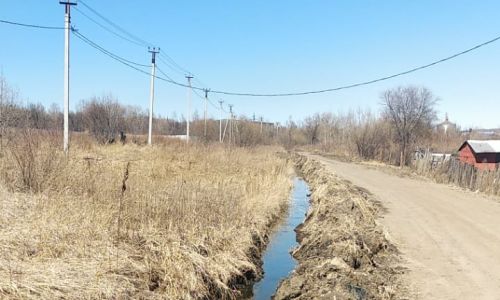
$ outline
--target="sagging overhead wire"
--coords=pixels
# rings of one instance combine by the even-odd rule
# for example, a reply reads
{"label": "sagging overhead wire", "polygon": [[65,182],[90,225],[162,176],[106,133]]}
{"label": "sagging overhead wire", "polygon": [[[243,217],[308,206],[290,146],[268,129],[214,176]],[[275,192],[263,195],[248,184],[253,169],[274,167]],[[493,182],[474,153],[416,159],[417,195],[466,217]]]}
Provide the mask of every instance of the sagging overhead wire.
{"label": "sagging overhead wire", "polygon": [[153,44],[146,41],[134,35],[121,27],[107,18],[91,7],[82,0],[78,0],[78,3],[80,3],[89,10],[104,21],[114,28],[130,38],[136,42],[145,46],[152,46]]}
{"label": "sagging overhead wire", "polygon": [[73,28],[72,27],[72,32],[79,38],[83,40],[88,44],[90,44],[95,48],[108,55],[109,56],[121,61],[125,62],[129,64],[141,67],[150,67],[150,65],[143,64],[132,61],[119,56],[108,50],[107,50],[95,42],[94,42],[82,34],[78,32],[79,31]]}
{"label": "sagging overhead wire", "polygon": [[[222,111],[227,113],[227,111],[226,111],[222,108],[221,107],[214,104],[208,96],[206,99],[211,106],[215,109],[219,111],[223,110]],[[205,100],[205,97],[199,94],[199,92],[195,90],[193,90],[194,94],[198,97],[203,100]]]}
{"label": "sagging overhead wire", "polygon": [[[223,108],[219,107],[213,103],[209,97],[207,95],[207,99],[206,99],[211,106],[216,110],[226,112]],[[156,69],[164,76],[168,79],[172,81],[175,81],[158,66],[156,66]],[[193,89],[194,94],[199,98],[203,100],[205,100],[205,97],[199,94],[199,91],[195,89]]]}
{"label": "sagging overhead wire", "polygon": [[[331,88],[298,92],[268,93],[238,92],[211,89],[211,93],[235,96],[260,97],[275,97],[300,96],[332,92],[368,85],[398,77],[422,70],[450,60],[468,53],[495,42],[499,40],[500,36],[465,50],[422,66],[417,67],[398,73],[371,80]],[[136,37],[103,16],[86,4],[83,0],[79,0],[83,5],[107,22],[138,41],[142,41],[146,46],[151,44],[137,37]],[[172,59],[168,55],[163,54],[171,63],[173,66],[186,74],[192,74],[192,73],[181,67]],[[170,64],[163,60],[160,61],[164,62],[170,69]],[[203,90],[201,88],[193,86],[193,89]]]}
{"label": "sagging overhead wire", "polygon": [[297,96],[301,96],[306,95],[324,93],[331,92],[353,88],[371,84],[387,80],[405,75],[421,70],[425,69],[450,60],[471,52],[485,46],[493,43],[500,40],[500,36],[499,36],[492,39],[465,50],[457,53],[422,66],[416,67],[412,69],[391,75],[371,80],[353,84],[331,88],[319,90],[307,91],[301,92],[279,93],[260,94],[258,93],[247,93],[231,92],[216,90],[210,91],[213,93],[236,96],[269,97]]}
{"label": "sagging overhead wire", "polygon": [[171,63],[167,62],[162,56],[162,52],[161,51],[157,58],[162,62],[171,70],[182,76],[186,75],[186,73],[184,72],[182,72],[172,66]]}
{"label": "sagging overhead wire", "polygon": [[[77,30],[73,29],[72,31],[75,36],[87,44],[92,47],[113,59],[137,71],[146,75],[151,76],[149,72],[139,68],[134,65],[141,66],[141,64],[127,60],[107,50],[101,46],[94,42]],[[186,84],[183,84],[173,80],[156,75],[154,77],[160,80],[176,85],[183,87],[195,89],[200,90],[204,90],[203,88],[195,87],[191,87]],[[147,66],[146,64],[142,66]]]}
{"label": "sagging overhead wire", "polygon": [[[107,31],[118,37],[135,45],[143,47],[151,47],[153,44],[143,39],[138,37],[115,23],[93,8],[82,0],[78,1],[87,9],[95,15],[117,30],[123,33],[121,35],[114,30],[109,28],[83,12],[79,9],[75,7],[76,10],[85,17]],[[175,72],[181,75],[192,75],[193,73],[179,65],[174,59],[164,52],[160,52],[157,58],[163,63],[170,69]],[[123,35],[126,35],[130,38],[128,38]]]}
{"label": "sagging overhead wire", "polygon": [[3,23],[17,26],[33,28],[42,29],[57,30],[61,30],[65,29],[64,27],[48,26],[41,25],[29,24],[11,21],[5,20],[0,20],[0,23]]}
{"label": "sagging overhead wire", "polygon": [[[211,89],[209,93],[236,96],[259,97],[275,97],[296,96],[300,96],[338,91],[368,85],[398,77],[431,67],[469,53],[500,40],[500,36],[499,36],[492,39],[460,52],[424,65],[391,75],[386,76],[375,79],[347,85],[324,89],[299,92],[269,93],[234,92],[230,91]],[[79,33],[75,35],[83,40],[88,44],[118,61],[141,72],[149,75],[150,74],[133,66],[134,65],[144,67],[149,65],[139,64],[120,57],[105,49],[96,43],[89,40],[84,36]],[[62,27],[46,26],[22,23],[4,20],[0,20],[0,23],[4,23],[14,25],[42,29],[65,29]],[[157,78],[172,84],[184,87],[189,87],[195,90],[201,91],[205,89],[197,86],[189,86],[170,79],[161,78],[157,76]],[[108,20],[108,22],[123,31],[125,31],[120,27]],[[98,15],[106,20],[103,16],[94,11]],[[148,45],[146,41],[144,45]],[[82,0],[79,2],[84,3]],[[75,34],[76,32],[72,29]]]}
{"label": "sagging overhead wire", "polygon": [[[209,93],[236,96],[261,97],[274,97],[295,96],[299,96],[331,92],[353,88],[371,84],[387,80],[412,73],[450,60],[463,55],[500,40],[500,36],[482,43],[473,47],[439,60],[405,71],[391,75],[367,81],[332,88],[317,90],[300,92],[278,93],[251,93],[233,92],[221,90],[215,90],[211,89]],[[170,79],[166,81],[182,87],[189,87],[188,85],[180,83]],[[192,89],[202,91],[206,89],[195,86],[191,86]]]}
{"label": "sagging overhead wire", "polygon": [[80,14],[106,31],[116,36],[117,37],[130,43],[141,47],[146,47],[145,45],[129,38],[125,37],[124,35],[120,34],[115,31],[104,25],[76,7],[73,8]]}
{"label": "sagging overhead wire", "polygon": [[168,79],[172,81],[174,81],[172,78],[163,71],[162,70],[158,65],[156,65],[156,69],[164,76]]}
{"label": "sagging overhead wire", "polygon": [[[168,55],[163,52],[161,52],[160,55],[160,60],[165,64],[173,66],[173,68],[172,69],[177,72],[184,75],[192,75],[192,73],[188,70],[182,67],[178,64]],[[167,59],[168,61],[168,62],[166,61]]]}
{"label": "sagging overhead wire", "polygon": [[[91,12],[100,18],[108,24],[123,34],[120,34],[97,21],[80,10],[81,9],[75,8],[75,9],[84,16],[104,29],[118,37],[133,44],[140,46],[147,47],[151,47],[153,44],[131,33],[107,18],[82,0],[79,0],[79,4],[80,3]],[[170,68],[176,72],[181,73],[184,75],[193,73],[180,66],[177,62],[164,52],[160,52],[158,58]]]}

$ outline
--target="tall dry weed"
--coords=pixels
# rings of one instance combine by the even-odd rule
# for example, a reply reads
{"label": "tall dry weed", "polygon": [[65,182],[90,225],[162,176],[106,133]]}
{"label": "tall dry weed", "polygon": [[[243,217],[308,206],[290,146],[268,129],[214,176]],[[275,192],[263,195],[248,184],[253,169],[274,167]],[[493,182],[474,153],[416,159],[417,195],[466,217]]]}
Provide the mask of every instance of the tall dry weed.
{"label": "tall dry weed", "polygon": [[54,177],[57,170],[61,168],[64,161],[63,153],[56,144],[57,138],[54,134],[44,131],[26,128],[16,130],[16,134],[10,137],[5,148],[5,157],[1,161],[0,167],[2,174],[3,182],[12,190],[28,191],[36,193],[41,191],[48,186],[50,182]]}
{"label": "tall dry weed", "polygon": [[[216,146],[190,145],[166,142],[160,146],[142,147],[133,144],[96,146],[84,150],[73,147],[67,161],[51,174],[52,179],[44,183],[38,194],[28,197],[30,205],[15,213],[18,217],[14,223],[0,230],[0,241],[3,249],[17,249],[6,255],[0,254],[0,297],[29,298],[31,291],[36,290],[38,297],[89,298],[145,298],[196,299],[210,297],[233,299],[236,295],[235,283],[258,273],[256,241],[264,240],[269,231],[269,225],[280,213],[286,205],[290,186],[290,169],[286,159],[278,157],[276,148],[232,149]],[[9,270],[1,266],[8,261],[17,274],[11,282],[7,281]],[[23,232],[13,236],[7,232]]]}

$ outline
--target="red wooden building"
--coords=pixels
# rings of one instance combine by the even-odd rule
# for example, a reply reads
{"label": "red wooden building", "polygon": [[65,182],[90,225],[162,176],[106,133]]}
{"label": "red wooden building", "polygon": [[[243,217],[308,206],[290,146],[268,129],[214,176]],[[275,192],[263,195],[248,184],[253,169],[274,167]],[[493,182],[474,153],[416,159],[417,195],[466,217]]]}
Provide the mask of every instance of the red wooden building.
{"label": "red wooden building", "polygon": [[500,140],[486,140],[482,141],[476,140],[468,140],[461,145],[458,152],[458,156],[459,160],[465,163],[473,165],[478,169],[483,170],[496,170],[500,168]]}

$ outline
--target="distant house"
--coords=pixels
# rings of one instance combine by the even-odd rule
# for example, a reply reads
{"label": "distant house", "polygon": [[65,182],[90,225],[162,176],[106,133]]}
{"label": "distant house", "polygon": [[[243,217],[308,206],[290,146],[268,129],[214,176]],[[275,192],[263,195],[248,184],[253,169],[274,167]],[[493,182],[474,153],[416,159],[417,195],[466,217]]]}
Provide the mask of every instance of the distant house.
{"label": "distant house", "polygon": [[486,140],[482,141],[478,140],[469,140],[464,142],[461,146],[458,151],[458,159],[463,162],[468,164],[473,165],[478,169],[483,170],[494,170],[499,169],[500,165],[500,140]]}

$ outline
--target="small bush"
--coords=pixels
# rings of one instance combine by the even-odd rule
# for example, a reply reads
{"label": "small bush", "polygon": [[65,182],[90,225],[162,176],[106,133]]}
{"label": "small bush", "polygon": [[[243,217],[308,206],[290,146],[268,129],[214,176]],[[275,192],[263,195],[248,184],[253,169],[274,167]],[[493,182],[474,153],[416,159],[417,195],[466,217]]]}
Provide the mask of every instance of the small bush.
{"label": "small bush", "polygon": [[40,192],[47,187],[47,183],[55,176],[55,173],[63,161],[64,157],[62,152],[56,144],[57,138],[54,134],[34,129],[24,128],[18,130],[15,136],[10,137],[6,149],[6,154],[8,159],[3,160],[1,167],[3,175],[3,179],[8,187],[12,190],[36,192]]}

